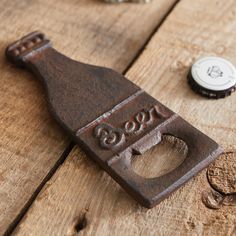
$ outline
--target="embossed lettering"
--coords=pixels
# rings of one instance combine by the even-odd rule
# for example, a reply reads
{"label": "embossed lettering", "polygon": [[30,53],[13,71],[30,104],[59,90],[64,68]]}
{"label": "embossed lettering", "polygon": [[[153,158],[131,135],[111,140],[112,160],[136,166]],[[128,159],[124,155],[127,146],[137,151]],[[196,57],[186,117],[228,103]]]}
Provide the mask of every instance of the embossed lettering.
{"label": "embossed lettering", "polygon": [[113,127],[107,124],[104,123],[99,125],[95,128],[94,134],[95,132],[95,136],[99,138],[101,147],[108,149],[109,149],[118,145],[124,142],[125,139],[123,131],[120,129],[113,128]]}
{"label": "embossed lettering", "polygon": [[150,125],[157,119],[163,117],[163,115],[159,112],[158,107],[154,106],[147,110],[143,110],[134,115],[132,118],[124,123],[123,128],[115,128],[105,123],[100,124],[96,127],[94,131],[95,137],[99,138],[100,146],[103,148],[110,149],[114,147],[118,146],[122,144],[126,141],[126,136],[129,137],[129,136],[137,134],[141,132]]}
{"label": "embossed lettering", "polygon": [[132,122],[132,120],[125,122],[124,127],[125,133],[129,134],[132,133],[136,133],[142,131],[146,127],[152,123],[153,123],[154,119],[157,118],[158,118],[158,113],[155,106],[150,109],[145,111],[142,111],[138,113],[134,116],[134,120]]}

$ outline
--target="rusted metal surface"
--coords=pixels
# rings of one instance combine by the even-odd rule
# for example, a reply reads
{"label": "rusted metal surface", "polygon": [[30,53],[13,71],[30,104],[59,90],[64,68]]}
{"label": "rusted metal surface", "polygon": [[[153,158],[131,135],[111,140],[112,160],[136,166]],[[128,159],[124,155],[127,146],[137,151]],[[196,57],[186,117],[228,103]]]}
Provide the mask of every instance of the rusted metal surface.
{"label": "rusted metal surface", "polygon": [[236,194],[229,194],[229,195],[221,193],[213,189],[207,189],[209,190],[204,190],[202,193],[202,200],[206,207],[210,208],[211,209],[219,209],[224,206],[236,206]]}
{"label": "rusted metal surface", "polygon": [[[18,65],[30,69],[43,83],[47,92],[50,109],[56,119],[68,132],[75,141],[105,170],[142,205],[149,208],[154,206],[212,162],[222,151],[218,144],[202,133],[180,117],[123,76],[111,69],[89,65],[74,61],[56,51],[51,45],[50,41],[40,32],[33,32],[8,47],[6,51],[7,58]],[[163,134],[172,135],[184,141],[188,147],[188,154],[182,164],[172,171],[162,176],[148,179],[138,175],[132,170],[131,161],[132,155],[142,154],[160,142]]]}
{"label": "rusted metal surface", "polygon": [[236,206],[236,175],[235,150],[231,150],[222,154],[219,159],[212,163],[208,168],[207,172],[207,176],[211,189],[202,192],[202,198],[203,202],[208,208],[217,209],[221,208],[223,206]]}
{"label": "rusted metal surface", "polygon": [[236,194],[236,155],[235,151],[230,151],[223,154],[222,154],[220,158],[209,166],[207,173],[208,180],[211,186],[217,191],[223,194]]}

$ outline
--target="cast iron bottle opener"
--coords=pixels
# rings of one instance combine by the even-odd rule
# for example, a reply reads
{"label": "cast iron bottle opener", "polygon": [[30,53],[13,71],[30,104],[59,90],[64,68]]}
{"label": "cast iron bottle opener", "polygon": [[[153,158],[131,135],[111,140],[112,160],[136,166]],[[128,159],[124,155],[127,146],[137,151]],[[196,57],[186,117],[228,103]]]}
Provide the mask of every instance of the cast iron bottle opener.
{"label": "cast iron bottle opener", "polygon": [[[81,63],[73,60],[56,51],[51,45],[50,41],[41,32],[33,32],[10,45],[6,50],[7,58],[18,65],[30,69],[43,83],[46,89],[51,112],[59,123],[64,127],[75,141],[105,170],[143,206],[151,208],[162,200],[214,160],[222,151],[218,144],[191,125],[178,115],[163,105],[144,91],[120,74],[110,69]],[[144,178],[132,171],[131,160],[132,155],[142,154],[149,149],[160,142],[163,134],[169,134],[182,140],[188,145],[188,154],[184,161],[174,170],[162,176],[154,178]]]}

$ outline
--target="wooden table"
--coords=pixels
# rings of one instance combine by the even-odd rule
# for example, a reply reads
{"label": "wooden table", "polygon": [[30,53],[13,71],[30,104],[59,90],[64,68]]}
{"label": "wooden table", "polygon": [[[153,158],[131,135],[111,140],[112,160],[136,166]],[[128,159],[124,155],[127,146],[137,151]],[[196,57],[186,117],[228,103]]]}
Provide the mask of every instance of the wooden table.
{"label": "wooden table", "polygon": [[[1,96],[0,123],[1,138],[0,143],[0,234],[33,235],[198,235],[236,235],[236,205],[221,206],[217,211],[207,208],[202,201],[203,192],[211,190],[205,170],[153,209],[149,210],[140,206],[115,182],[77,147],[73,145],[68,137],[54,121],[49,114],[41,85],[30,73],[16,68],[7,62],[4,56],[4,50],[9,43],[34,30],[39,30],[45,33],[54,43],[55,48],[70,57],[85,62],[110,67],[124,73],[127,77],[222,145],[226,151],[218,161],[218,166],[231,166],[231,177],[236,177],[236,134],[236,93],[225,99],[215,100],[206,99],[194,93],[186,83],[187,72],[192,63],[201,56],[216,55],[230,59],[236,66],[236,2],[232,0],[223,1],[215,0],[154,0],[149,4],[123,4],[113,5],[105,4],[98,0],[40,0],[36,1],[20,0],[1,0],[0,5],[0,48],[1,52],[0,63]],[[171,148],[165,143],[136,160],[134,164],[136,171],[147,177],[161,175],[180,163],[183,155],[177,151],[175,142]]]}

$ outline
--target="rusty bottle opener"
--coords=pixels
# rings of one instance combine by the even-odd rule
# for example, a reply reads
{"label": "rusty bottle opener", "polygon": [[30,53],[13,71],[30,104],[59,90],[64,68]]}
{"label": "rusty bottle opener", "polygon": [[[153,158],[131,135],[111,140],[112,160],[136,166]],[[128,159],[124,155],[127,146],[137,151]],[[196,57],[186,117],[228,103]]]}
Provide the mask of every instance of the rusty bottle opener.
{"label": "rusty bottle opener", "polygon": [[[86,64],[72,60],[56,51],[51,45],[50,41],[41,32],[33,32],[10,45],[6,50],[6,56],[12,62],[29,69],[43,82],[47,92],[50,109],[56,119],[68,132],[71,136],[86,152],[90,156],[142,205],[146,207],[151,208],[195,175],[222,153],[222,149],[214,141],[192,126],[182,118],[156,100],[130,81],[120,74],[110,69]],[[131,156],[141,154],[161,142],[163,134],[169,134],[182,140],[188,145],[188,154],[184,161],[174,170],[162,176],[154,178],[144,178],[133,171],[131,164]]]}

